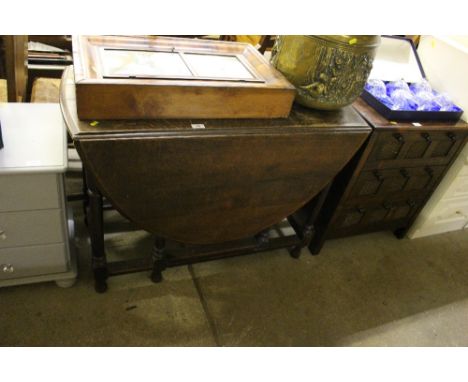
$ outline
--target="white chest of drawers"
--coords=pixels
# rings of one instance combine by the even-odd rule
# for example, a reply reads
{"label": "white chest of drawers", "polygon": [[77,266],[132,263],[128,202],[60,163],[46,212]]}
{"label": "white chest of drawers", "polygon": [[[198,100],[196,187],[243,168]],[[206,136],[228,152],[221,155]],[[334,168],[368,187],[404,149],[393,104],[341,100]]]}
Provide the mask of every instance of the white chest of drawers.
{"label": "white chest of drawers", "polygon": [[0,120],[3,136],[4,148],[0,150],[0,286],[5,286],[46,281],[56,281],[59,286],[71,286],[76,278],[76,259],[72,245],[73,231],[73,220],[71,214],[66,208],[64,186],[64,173],[67,167],[67,156],[66,133],[59,104],[0,104]]}
{"label": "white chest of drawers", "polygon": [[[408,233],[408,238],[417,238],[457,230],[468,229],[468,145],[467,143],[420,214]],[[465,112],[462,118],[468,122],[468,77],[466,73],[468,62],[468,36],[422,36],[418,49],[418,53],[422,61],[426,75],[431,83],[437,90],[448,93]]]}

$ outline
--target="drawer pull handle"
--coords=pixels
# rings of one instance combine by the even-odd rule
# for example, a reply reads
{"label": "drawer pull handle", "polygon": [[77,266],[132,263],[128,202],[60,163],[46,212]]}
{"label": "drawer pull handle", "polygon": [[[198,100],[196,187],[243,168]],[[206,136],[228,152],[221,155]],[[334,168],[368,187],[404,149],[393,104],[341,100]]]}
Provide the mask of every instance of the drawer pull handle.
{"label": "drawer pull handle", "polygon": [[14,271],[14,267],[10,264],[3,264],[2,263],[1,268],[4,273],[13,273]]}
{"label": "drawer pull handle", "polygon": [[405,143],[405,141],[402,135],[398,133],[396,133],[393,135],[396,140],[401,144]]}
{"label": "drawer pull handle", "polygon": [[456,135],[452,132],[448,132],[447,135],[452,142],[455,142],[456,140]]}
{"label": "drawer pull handle", "polygon": [[377,180],[381,182],[383,179],[383,178],[379,171],[378,170],[374,170],[376,171],[373,171],[373,174]]}
{"label": "drawer pull handle", "polygon": [[7,238],[7,237],[4,231],[2,230],[0,230],[0,240],[6,240]]}
{"label": "drawer pull handle", "polygon": [[364,215],[366,211],[365,209],[361,207],[357,207],[356,209],[359,213],[363,215],[363,213]]}
{"label": "drawer pull handle", "polygon": [[428,133],[422,133],[422,137],[429,143],[433,142],[432,141],[432,139]]}
{"label": "drawer pull handle", "polygon": [[400,172],[403,177],[407,179],[410,177],[408,171],[405,169],[401,169]]}

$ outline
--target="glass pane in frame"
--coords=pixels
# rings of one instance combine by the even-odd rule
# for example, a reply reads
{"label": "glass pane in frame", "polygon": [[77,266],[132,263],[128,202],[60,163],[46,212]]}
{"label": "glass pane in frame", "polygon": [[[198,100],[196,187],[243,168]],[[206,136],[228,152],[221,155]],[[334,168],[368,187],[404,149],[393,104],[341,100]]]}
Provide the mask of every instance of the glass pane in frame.
{"label": "glass pane in frame", "polygon": [[103,75],[109,77],[193,77],[191,72],[181,57],[179,53],[150,51],[104,49],[101,52],[101,60],[103,68]]}
{"label": "glass pane in frame", "polygon": [[256,78],[246,67],[235,55],[218,55],[185,53],[184,57],[186,61],[195,73],[197,77],[214,78],[228,78],[237,79],[252,80]]}

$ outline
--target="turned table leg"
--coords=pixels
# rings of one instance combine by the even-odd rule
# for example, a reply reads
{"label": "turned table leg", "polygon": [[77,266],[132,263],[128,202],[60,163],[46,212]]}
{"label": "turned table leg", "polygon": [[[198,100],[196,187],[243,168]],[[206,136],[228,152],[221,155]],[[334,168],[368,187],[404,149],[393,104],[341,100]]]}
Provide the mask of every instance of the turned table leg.
{"label": "turned table leg", "polygon": [[104,244],[103,215],[103,203],[102,196],[94,183],[89,176],[86,176],[87,184],[87,190],[88,202],[86,206],[86,213],[91,244],[92,256],[92,264],[95,282],[95,292],[102,293],[107,290],[107,282],[108,272]]}
{"label": "turned table leg", "polygon": [[82,182],[83,204],[82,204],[84,216],[84,222],[86,226],[88,226],[87,211],[89,205],[89,201],[88,188],[86,177],[86,172],[84,168],[82,170]]}
{"label": "turned table leg", "polygon": [[162,271],[166,269],[167,265],[166,258],[165,239],[158,237],[156,237],[152,252],[153,269],[150,277],[153,283],[158,283],[162,281]]}
{"label": "turned table leg", "polygon": [[[316,228],[316,222],[327,197],[329,193],[331,186],[330,182],[312,201],[313,204],[310,206],[307,218],[301,229],[295,229],[299,236],[301,240],[300,244],[294,247],[289,250],[291,257],[295,258],[299,258],[301,253],[302,248],[307,247],[310,249],[313,244],[311,244],[317,233]],[[314,253],[312,250],[311,252],[313,255]]]}
{"label": "turned table leg", "polygon": [[308,224],[303,228],[301,236],[301,242],[299,245],[292,247],[294,248],[289,249],[289,253],[292,258],[298,259],[300,256],[302,249],[303,248],[308,246],[309,245],[314,234],[314,228],[312,224]]}
{"label": "turned table leg", "polygon": [[406,227],[402,227],[400,228],[399,228],[394,231],[393,232],[395,237],[400,240],[405,238],[406,235],[408,231],[408,228]]}
{"label": "turned table leg", "polygon": [[266,229],[255,236],[255,238],[259,246],[267,246],[269,242],[270,239],[269,234],[269,229]]}

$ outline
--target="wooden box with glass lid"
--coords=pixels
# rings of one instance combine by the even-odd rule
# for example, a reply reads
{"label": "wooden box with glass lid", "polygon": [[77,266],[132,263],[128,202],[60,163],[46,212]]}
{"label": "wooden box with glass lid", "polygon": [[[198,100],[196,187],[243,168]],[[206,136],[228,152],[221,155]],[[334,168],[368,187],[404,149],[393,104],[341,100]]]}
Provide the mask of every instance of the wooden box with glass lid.
{"label": "wooden box with glass lid", "polygon": [[289,116],[296,90],[251,44],[163,37],[75,36],[73,40],[73,52],[78,114],[80,119],[141,119],[164,118],[278,118]]}

